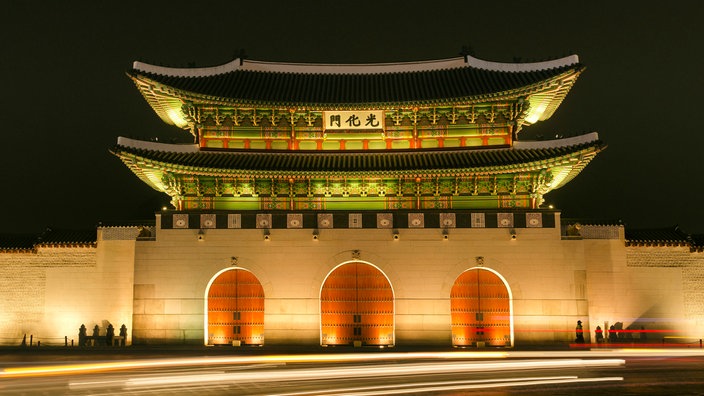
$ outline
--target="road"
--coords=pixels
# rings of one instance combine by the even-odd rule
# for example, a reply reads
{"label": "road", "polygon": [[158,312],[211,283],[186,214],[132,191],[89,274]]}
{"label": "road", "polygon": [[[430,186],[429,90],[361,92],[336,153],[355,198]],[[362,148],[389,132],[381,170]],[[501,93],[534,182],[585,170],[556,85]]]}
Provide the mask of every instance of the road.
{"label": "road", "polygon": [[532,393],[538,395],[704,395],[704,352],[700,349],[649,349],[601,349],[589,351],[495,351],[402,352],[328,353],[323,354],[187,356],[163,358],[146,357],[88,361],[42,361],[41,355],[29,359],[24,355],[15,360],[5,355],[0,364],[0,395],[115,395],[219,395],[223,394],[300,396],[313,395],[457,395],[468,394],[499,395]]}

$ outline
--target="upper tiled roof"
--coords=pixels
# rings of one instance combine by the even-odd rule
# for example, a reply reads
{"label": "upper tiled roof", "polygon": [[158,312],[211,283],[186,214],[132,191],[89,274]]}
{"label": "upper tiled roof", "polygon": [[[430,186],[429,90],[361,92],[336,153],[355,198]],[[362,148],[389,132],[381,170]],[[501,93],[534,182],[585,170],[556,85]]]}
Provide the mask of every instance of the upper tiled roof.
{"label": "upper tiled roof", "polygon": [[360,104],[430,103],[441,101],[485,97],[489,97],[549,81],[563,74],[570,75],[578,74],[583,68],[575,55],[553,61],[524,64],[507,64],[484,61],[469,57],[466,62],[459,58],[438,61],[385,64],[346,65],[287,64],[237,60],[219,67],[196,69],[183,69],[159,67],[137,62],[128,73],[131,77],[165,85],[174,89],[214,99],[222,99],[248,103],[268,103],[280,105],[318,105],[322,106]]}

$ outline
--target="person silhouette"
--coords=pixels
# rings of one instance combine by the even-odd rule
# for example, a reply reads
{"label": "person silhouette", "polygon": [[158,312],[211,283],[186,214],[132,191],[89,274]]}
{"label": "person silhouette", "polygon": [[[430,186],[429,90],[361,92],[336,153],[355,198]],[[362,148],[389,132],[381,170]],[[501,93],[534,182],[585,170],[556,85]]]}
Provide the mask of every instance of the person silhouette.
{"label": "person silhouette", "polygon": [[615,342],[618,340],[618,336],[614,325],[611,325],[609,329],[609,332],[608,337],[610,342]]}
{"label": "person silhouette", "polygon": [[603,331],[602,330],[600,326],[597,326],[595,332],[595,339],[597,344],[599,343],[603,343],[604,339]]}
{"label": "person silhouette", "polygon": [[79,329],[78,341],[78,345],[81,346],[85,346],[87,334],[87,329],[84,324],[82,324]]}
{"label": "person silhouette", "polygon": [[576,338],[575,342],[578,343],[584,343],[585,339],[584,341],[583,329],[581,320],[579,320],[577,321],[576,332]]}
{"label": "person silhouette", "polygon": [[127,327],[123,324],[120,329],[119,336],[122,337],[120,341],[121,345],[121,346],[125,346],[126,342],[127,334]]}
{"label": "person silhouette", "polygon": [[108,346],[112,346],[112,343],[114,335],[114,328],[112,324],[109,324],[107,328],[106,335],[106,345]]}

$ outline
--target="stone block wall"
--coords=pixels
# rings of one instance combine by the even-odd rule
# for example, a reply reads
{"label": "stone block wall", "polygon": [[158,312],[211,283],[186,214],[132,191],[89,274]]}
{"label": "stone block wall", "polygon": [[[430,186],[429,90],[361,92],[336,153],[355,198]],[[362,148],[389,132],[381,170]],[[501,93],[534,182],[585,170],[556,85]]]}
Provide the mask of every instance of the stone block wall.
{"label": "stone block wall", "polygon": [[513,294],[514,323],[516,342],[540,342],[547,339],[565,342],[571,340],[576,320],[588,316],[585,263],[579,240],[568,246],[562,242],[557,228],[515,229],[452,229],[445,240],[441,229],[399,229],[399,239],[394,239],[392,229],[322,229],[315,240],[310,229],[276,229],[268,231],[269,241],[262,229],[158,229],[156,241],[137,241],[135,257],[134,314],[134,343],[174,342],[204,344],[205,312],[205,297],[208,284],[216,273],[233,265],[232,257],[236,257],[236,266],[250,271],[261,281],[265,295],[265,342],[315,344],[320,343],[320,289],[326,277],[337,265],[357,259],[376,266],[388,277],[395,294],[395,335],[397,344],[430,344],[449,345],[451,341],[450,291],[456,279],[464,271],[480,264],[495,271],[505,278]]}
{"label": "stone block wall", "polygon": [[[63,345],[66,337],[77,345],[79,328],[82,323],[91,331],[94,325],[99,325],[100,335],[104,335],[108,324],[113,324],[117,336],[121,324],[126,324],[131,335],[132,315],[132,302],[134,267],[134,235],[138,231],[130,229],[123,237],[114,237],[112,229],[99,229],[97,246],[38,246],[35,250],[20,252],[0,252],[0,345],[19,345],[24,335],[33,336],[34,344],[38,341],[45,345]],[[108,240],[101,239],[107,232]],[[122,229],[117,235],[122,234],[126,230]]]}
{"label": "stone block wall", "polygon": [[[673,318],[673,323],[669,326],[674,328],[676,334],[685,334],[695,338],[702,338],[704,334],[704,253],[691,251],[689,246],[630,246],[626,248],[627,264],[632,271],[640,273],[645,271],[674,272],[680,274],[676,279],[658,278],[653,281],[652,293],[659,297],[664,310],[668,311]],[[663,302],[675,303],[674,307]]]}
{"label": "stone block wall", "polygon": [[[40,248],[36,251],[0,253],[0,344],[19,345],[25,334],[29,343],[29,336],[34,336],[34,342],[43,340],[45,344],[63,344],[65,336],[70,336],[77,332],[80,323],[73,322],[68,327],[66,317],[60,318],[49,310],[49,306],[68,306],[70,302],[70,294],[54,295],[47,285],[54,283],[53,275],[57,269],[64,273],[59,276],[67,280],[67,272],[96,272],[96,249],[91,247],[57,247],[55,248]],[[80,308],[76,307],[76,313]]]}

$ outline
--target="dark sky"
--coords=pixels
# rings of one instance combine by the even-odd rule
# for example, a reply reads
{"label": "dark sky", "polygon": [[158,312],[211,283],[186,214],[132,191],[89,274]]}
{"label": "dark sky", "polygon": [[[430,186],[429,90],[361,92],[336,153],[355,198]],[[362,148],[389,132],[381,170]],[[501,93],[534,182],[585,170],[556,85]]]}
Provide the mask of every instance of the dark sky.
{"label": "dark sky", "polygon": [[119,136],[189,141],[190,135],[161,122],[125,74],[134,59],[172,66],[212,66],[229,61],[243,47],[251,59],[296,62],[351,63],[408,61],[455,57],[468,44],[479,58],[495,61],[537,61],[576,53],[587,68],[552,119],[525,129],[523,135],[555,136],[597,131],[608,146],[575,180],[545,197],[568,217],[622,220],[630,229],[680,225],[686,232],[704,233],[704,179],[702,169],[704,138],[701,128],[704,52],[702,47],[704,2],[662,2],[651,8],[643,2],[557,1],[307,1],[84,1],[4,1],[0,14],[1,53],[0,60],[0,114],[4,137],[0,150],[0,232],[41,232],[45,227],[82,228],[105,222],[153,219],[153,213],[170,199],[148,187],[108,151]]}

